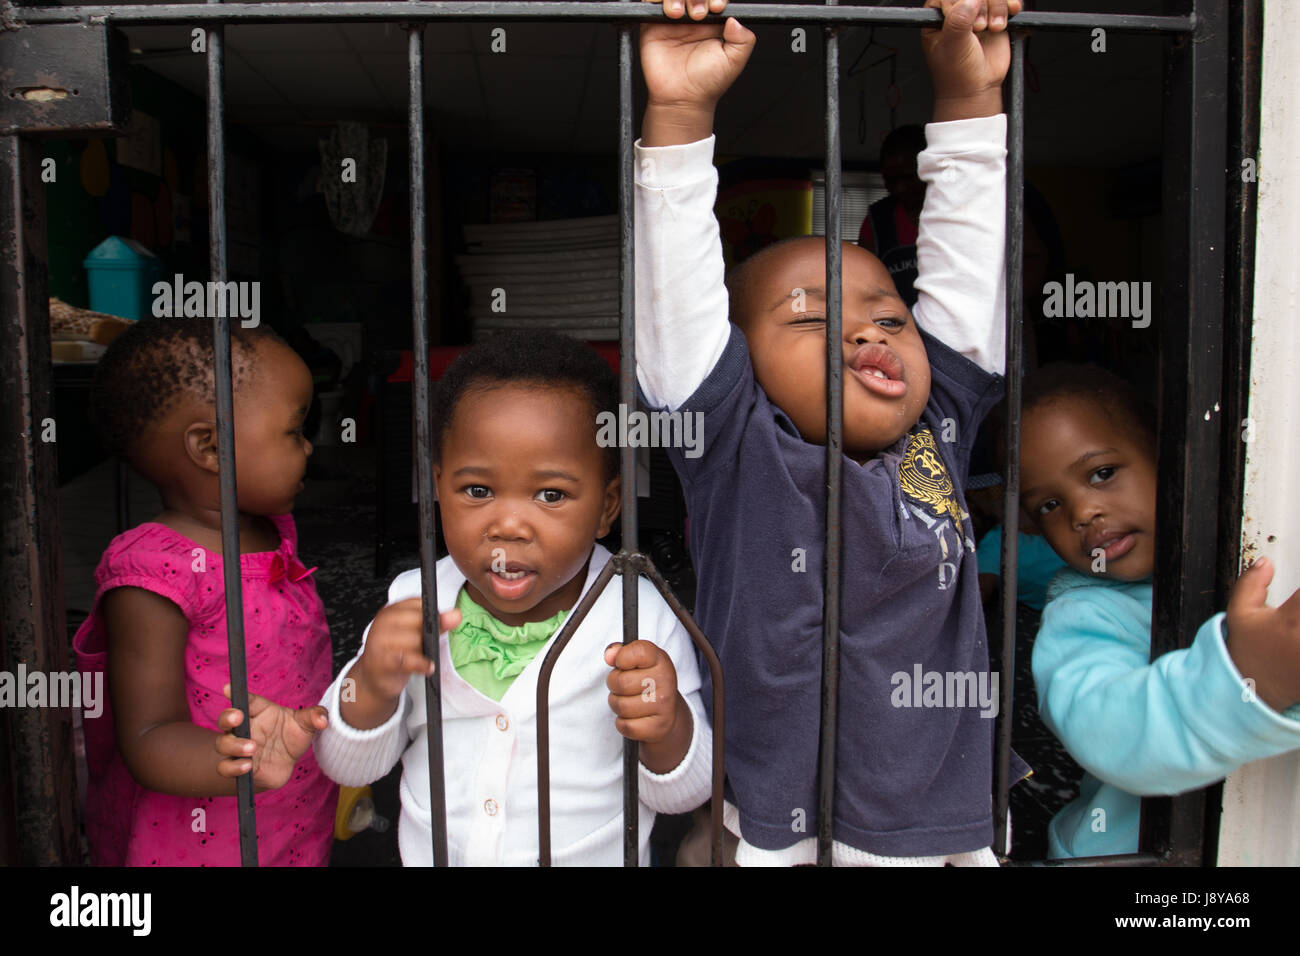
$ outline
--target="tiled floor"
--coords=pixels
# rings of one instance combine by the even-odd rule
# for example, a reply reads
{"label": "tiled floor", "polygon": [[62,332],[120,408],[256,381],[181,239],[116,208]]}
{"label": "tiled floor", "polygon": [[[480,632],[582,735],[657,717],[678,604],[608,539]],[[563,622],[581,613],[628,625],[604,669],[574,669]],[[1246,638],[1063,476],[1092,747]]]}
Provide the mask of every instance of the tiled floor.
{"label": "tiled floor", "polygon": [[[383,579],[374,576],[375,479],[372,449],[361,447],[318,448],[312,459],[306,488],[295,509],[302,558],[308,566],[319,566],[314,578],[325,607],[334,648],[335,672],[357,652],[364,627],[385,602],[388,583],[401,570],[419,565],[417,554],[397,555]],[[1079,770],[1038,718],[1029,666],[1032,637],[1037,628],[1037,615],[1022,606],[1018,626],[1013,747],[1034,768],[1034,775],[1013,789],[1011,796],[1015,859],[1041,858],[1045,853],[1047,820],[1076,793]],[[93,573],[102,552],[117,531],[114,465],[106,461],[62,487],[60,496],[63,542],[63,570],[70,636],[89,611],[94,590]],[[386,832],[367,830],[344,842],[336,842],[331,865],[358,866],[400,864],[396,841],[400,763],[389,776],[373,785],[376,812],[391,823]],[[146,482],[134,476],[128,480],[131,525],[147,520],[161,510],[155,490]],[[673,833],[675,821],[665,819],[660,834]],[[685,580],[677,589],[685,596],[692,588]],[[990,635],[997,635],[999,624],[990,620]]]}

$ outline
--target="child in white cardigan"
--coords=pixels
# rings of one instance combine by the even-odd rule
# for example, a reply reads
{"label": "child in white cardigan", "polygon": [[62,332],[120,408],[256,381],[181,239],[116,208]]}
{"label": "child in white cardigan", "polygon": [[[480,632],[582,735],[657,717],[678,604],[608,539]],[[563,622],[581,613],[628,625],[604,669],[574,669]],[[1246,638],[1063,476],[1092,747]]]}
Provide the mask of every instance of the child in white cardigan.
{"label": "child in white cardigan", "polygon": [[[563,622],[611,556],[596,540],[607,534],[621,507],[617,448],[597,446],[597,415],[617,408],[616,379],[604,361],[581,343],[553,334],[515,333],[496,336],[468,350],[449,368],[437,390],[433,419],[434,475],[448,555],[437,564],[448,851],[451,865],[535,865],[538,861],[536,716],[537,673]],[[645,865],[655,812],[685,812],[703,803],[710,789],[712,737],[699,697],[700,679],[689,636],[652,585],[639,581],[639,633],[643,639],[621,646],[622,586],[613,581],[601,594],[557,660],[549,690],[552,860],[555,865],[621,865],[623,736],[640,742],[640,858]],[[399,575],[389,588],[389,603],[368,626],[361,651],[321,698],[331,721],[315,740],[315,757],[330,778],[354,787],[378,779],[403,759],[399,844],[404,865],[432,864],[424,684],[436,666],[422,655],[419,569]]]}

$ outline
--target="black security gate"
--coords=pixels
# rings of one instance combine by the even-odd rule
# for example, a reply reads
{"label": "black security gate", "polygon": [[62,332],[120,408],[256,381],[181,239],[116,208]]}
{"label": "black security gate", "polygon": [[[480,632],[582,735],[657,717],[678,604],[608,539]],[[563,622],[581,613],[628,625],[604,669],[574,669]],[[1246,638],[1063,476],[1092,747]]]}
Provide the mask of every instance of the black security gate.
{"label": "black security gate", "polygon": [[[225,4],[205,3],[64,7],[4,5],[0,31],[0,318],[5,336],[0,365],[6,452],[0,486],[3,528],[0,605],[4,618],[3,658],[49,672],[67,669],[54,451],[37,436],[51,409],[45,211],[39,176],[39,138],[119,130],[126,121],[125,48],[114,24],[187,24],[206,30],[210,280],[226,279],[223,29],[226,24],[377,21],[402,23],[408,33],[412,314],[419,526],[426,656],[436,660],[438,641],[429,400],[423,102],[423,25],[433,21],[598,21],[618,24],[621,401],[634,405],[633,264],[633,42],[638,22],[652,14],[641,2],[381,0]],[[1007,216],[1007,445],[1003,545],[1003,676],[1014,673],[1021,364],[1025,42],[1029,31],[1112,31],[1166,36],[1162,198],[1165,258],[1161,354],[1158,536],[1152,656],[1187,645],[1198,624],[1222,604],[1237,569],[1242,451],[1233,438],[1245,407],[1254,221],[1254,188],[1233,173],[1257,149],[1260,6],[1259,0],[1168,0],[1165,15],[1024,12],[1011,20],[1012,58],[1006,93],[1009,122]],[[0,714],[0,774],[0,857],[28,864],[66,863],[78,859],[69,714],[43,709]],[[568,620],[544,661],[537,692],[540,863],[550,864],[547,689],[554,662],[598,595],[616,573],[623,579],[624,641],[637,640],[637,577],[645,574],[669,602],[710,664],[714,685],[713,861],[721,862],[724,684],[713,650],[638,545],[633,448],[621,448],[622,546]],[[838,659],[842,435],[841,250],[827,243],[828,419],[824,638],[817,860],[831,864]],[[820,26],[825,40],[826,236],[841,235],[840,35],[853,25],[938,26],[938,10],[854,5],[737,4],[726,11],[745,22]],[[234,706],[247,712],[233,441],[229,319],[214,317],[223,555]],[[1177,797],[1143,800],[1142,853],[1069,862],[1081,864],[1197,864],[1206,859],[1204,790]],[[439,678],[426,683],[434,864],[447,864]],[[1005,860],[1013,682],[1002,680],[995,768],[995,848]],[[624,807],[626,865],[638,863],[637,746],[625,740]],[[240,841],[244,865],[257,865],[251,777],[239,777]]]}

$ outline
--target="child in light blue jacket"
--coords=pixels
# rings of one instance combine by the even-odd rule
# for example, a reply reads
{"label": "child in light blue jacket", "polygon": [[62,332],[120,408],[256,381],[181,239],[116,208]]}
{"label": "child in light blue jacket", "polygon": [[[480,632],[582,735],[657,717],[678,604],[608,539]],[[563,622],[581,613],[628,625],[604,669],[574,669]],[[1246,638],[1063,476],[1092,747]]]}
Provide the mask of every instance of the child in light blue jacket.
{"label": "child in light blue jacket", "polygon": [[1211,784],[1249,762],[1300,748],[1300,599],[1294,594],[1278,609],[1264,603],[1273,568],[1266,558],[1256,561],[1235,584],[1226,610],[1201,624],[1190,647],[1150,659],[1152,580],[1155,556],[1156,475],[1154,417],[1132,387],[1097,367],[1059,364],[1042,368],[1024,380],[1020,501],[1029,519],[1067,565],[1052,582],[1032,658],[1040,715],[1086,772],[1079,797],[1056,815],[1049,828],[1049,856],[1057,858],[1137,852],[1141,795],[1173,795]]}

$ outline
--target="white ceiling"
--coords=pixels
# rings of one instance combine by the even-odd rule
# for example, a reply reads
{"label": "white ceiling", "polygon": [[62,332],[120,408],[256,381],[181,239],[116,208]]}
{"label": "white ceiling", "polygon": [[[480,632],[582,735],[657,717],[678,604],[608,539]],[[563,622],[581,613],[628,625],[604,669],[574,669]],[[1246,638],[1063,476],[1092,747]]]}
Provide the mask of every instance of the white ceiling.
{"label": "white ceiling", "polygon": [[[456,148],[548,152],[613,153],[617,134],[617,33],[613,25],[506,23],[506,53],[490,51],[492,23],[432,23],[425,31],[425,91],[429,134]],[[407,34],[394,23],[231,26],[226,29],[227,116],[232,123],[247,124],[274,147],[314,149],[321,125],[344,119],[405,125],[407,88]],[[1163,41],[1155,37],[1108,35],[1106,53],[1093,53],[1088,33],[1042,33],[1031,39],[1029,60],[1040,89],[1028,93],[1026,120],[1029,163],[1056,165],[1120,165],[1157,156],[1160,150],[1160,84]],[[817,28],[808,29],[808,54],[791,53],[790,27],[759,25],[759,43],[748,68],[718,108],[719,153],[764,156],[815,157],[824,152],[822,42]],[[855,76],[845,76],[868,41],[868,29],[851,29],[841,36],[842,143],[846,160],[873,160],[891,119],[885,97],[890,67],[885,62]],[[126,31],[138,62],[201,96],[205,87],[205,57],[189,52],[189,29],[182,27],[127,27]],[[931,92],[916,30],[880,30],[860,63],[864,67],[897,48],[898,123],[926,121]],[[1039,3],[1037,8],[1159,13],[1160,0],[1080,0],[1076,3]],[[867,132],[859,138],[860,97]]]}

